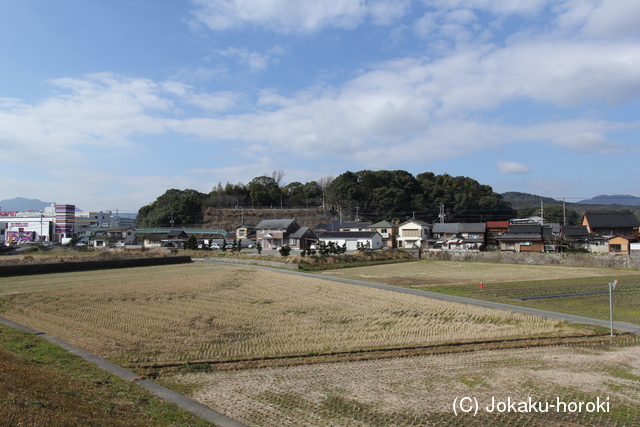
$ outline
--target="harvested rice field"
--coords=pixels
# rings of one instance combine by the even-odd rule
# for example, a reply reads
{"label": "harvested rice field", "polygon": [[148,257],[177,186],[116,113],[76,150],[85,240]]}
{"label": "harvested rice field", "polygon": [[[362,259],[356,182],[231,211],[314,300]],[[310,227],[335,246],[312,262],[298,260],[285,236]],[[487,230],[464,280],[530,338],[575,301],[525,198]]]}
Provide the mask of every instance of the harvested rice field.
{"label": "harvested rice field", "polygon": [[399,286],[412,286],[426,289],[430,287],[478,283],[514,282],[523,281],[603,277],[603,283],[613,275],[618,277],[639,275],[638,270],[595,267],[573,267],[557,265],[540,265],[500,263],[465,262],[430,260],[424,260],[415,262],[333,270],[329,270],[321,273],[330,276],[335,276]]}
{"label": "harvested rice field", "polygon": [[191,397],[204,404],[216,408],[248,426],[376,426],[380,427],[453,426],[635,426],[640,424],[640,350],[634,334],[626,344],[611,347],[599,344],[482,351],[466,353],[270,368],[208,373],[184,374],[165,379],[168,385],[188,390]]}
{"label": "harvested rice field", "polygon": [[0,279],[2,295],[1,316],[52,335],[118,363],[131,364],[213,361],[424,345],[465,341],[496,340],[521,337],[574,335],[576,331],[569,325],[551,319],[443,301],[271,271],[207,264],[135,268],[88,273],[73,273]]}

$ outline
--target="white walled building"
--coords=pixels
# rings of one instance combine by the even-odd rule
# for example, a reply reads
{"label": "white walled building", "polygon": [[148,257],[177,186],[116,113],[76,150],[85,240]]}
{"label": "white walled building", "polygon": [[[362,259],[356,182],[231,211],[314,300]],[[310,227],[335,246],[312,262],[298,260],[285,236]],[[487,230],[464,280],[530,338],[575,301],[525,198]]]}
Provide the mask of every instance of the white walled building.
{"label": "white walled building", "polygon": [[42,211],[0,211],[0,229],[4,226],[6,231],[4,237],[7,243],[16,244],[30,242],[53,242],[68,243],[72,235],[76,233],[74,217],[75,211],[75,205],[57,205],[53,204]]}
{"label": "white walled building", "polygon": [[403,249],[418,249],[422,247],[422,242],[429,238],[431,225],[419,220],[412,219],[403,223],[398,226],[399,231],[397,236],[398,248]]}
{"label": "white walled building", "polygon": [[340,246],[346,245],[346,250],[356,250],[361,246],[367,249],[374,250],[381,249],[383,246],[383,240],[381,235],[376,231],[339,231],[335,232],[325,232],[319,235],[319,241],[327,244],[331,241]]}

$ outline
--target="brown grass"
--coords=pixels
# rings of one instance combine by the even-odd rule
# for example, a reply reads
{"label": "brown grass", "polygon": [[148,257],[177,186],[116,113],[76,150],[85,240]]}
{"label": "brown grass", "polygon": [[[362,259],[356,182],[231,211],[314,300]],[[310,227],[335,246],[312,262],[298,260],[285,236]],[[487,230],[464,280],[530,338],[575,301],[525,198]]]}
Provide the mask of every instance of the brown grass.
{"label": "brown grass", "polygon": [[434,261],[430,260],[407,263],[376,266],[360,267],[322,272],[322,274],[400,286],[416,286],[423,287],[477,283],[506,282],[529,280],[543,280],[588,277],[609,277],[614,274],[618,276],[631,275],[638,275],[638,270],[603,268],[573,267],[561,266],[495,263],[443,261]]}
{"label": "brown grass", "polygon": [[[256,369],[252,370],[186,374],[166,379],[169,384],[191,391],[191,396],[202,403],[219,408],[248,426],[280,425],[293,426],[449,426],[608,426],[637,425],[640,420],[640,363],[636,338],[629,346],[611,347],[602,344],[547,347],[412,357],[342,363]],[[489,413],[483,409],[490,405],[492,397],[503,399],[546,401],[556,403],[556,397],[566,402],[610,400],[610,412],[591,412],[569,413],[552,410],[547,413]],[[454,415],[453,401],[466,396],[476,398],[482,406],[478,415],[468,414]]]}
{"label": "brown grass", "polygon": [[25,264],[48,263],[70,262],[130,258],[153,257],[162,257],[170,255],[171,252],[163,249],[145,250],[128,249],[112,250],[94,250],[90,249],[76,250],[72,248],[63,248],[54,250],[47,250],[20,255],[5,255],[0,258],[0,265]]}
{"label": "brown grass", "polygon": [[445,302],[398,293],[254,269],[197,264],[193,265],[141,268],[96,273],[92,276],[81,273],[0,280],[0,288],[11,286],[14,292],[33,285],[31,281],[51,281],[52,288],[67,284],[72,288],[47,290],[42,283],[35,292],[5,295],[2,316],[48,333],[90,351],[123,363],[156,363],[201,360],[215,360],[422,345],[458,341],[470,341],[574,333],[570,327],[554,320],[473,306]]}

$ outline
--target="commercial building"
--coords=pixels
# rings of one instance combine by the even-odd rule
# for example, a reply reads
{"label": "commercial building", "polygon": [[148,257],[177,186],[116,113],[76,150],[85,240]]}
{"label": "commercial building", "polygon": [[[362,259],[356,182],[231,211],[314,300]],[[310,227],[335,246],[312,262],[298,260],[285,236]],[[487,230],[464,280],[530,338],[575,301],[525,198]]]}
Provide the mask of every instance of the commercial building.
{"label": "commercial building", "polygon": [[57,205],[53,204],[41,211],[36,210],[18,211],[0,211],[0,229],[5,229],[5,242],[12,244],[18,244],[30,242],[51,242],[68,243],[73,235],[77,232],[75,228],[75,205]]}

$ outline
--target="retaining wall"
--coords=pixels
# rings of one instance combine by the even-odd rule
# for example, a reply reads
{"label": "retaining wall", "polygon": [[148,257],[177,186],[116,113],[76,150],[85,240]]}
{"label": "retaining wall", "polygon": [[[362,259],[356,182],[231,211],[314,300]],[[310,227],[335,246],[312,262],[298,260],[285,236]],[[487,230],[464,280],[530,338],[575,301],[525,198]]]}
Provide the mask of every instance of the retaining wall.
{"label": "retaining wall", "polygon": [[509,263],[534,264],[544,264],[574,266],[591,267],[610,267],[619,268],[640,269],[640,257],[635,255],[587,254],[543,253],[524,253],[495,251],[479,252],[449,251],[423,251],[421,255],[421,259],[433,259],[463,261],[492,262]]}

